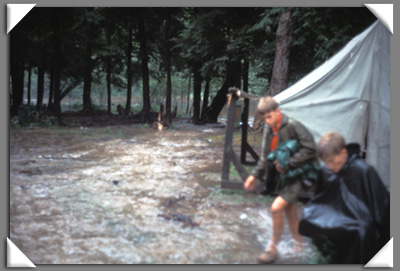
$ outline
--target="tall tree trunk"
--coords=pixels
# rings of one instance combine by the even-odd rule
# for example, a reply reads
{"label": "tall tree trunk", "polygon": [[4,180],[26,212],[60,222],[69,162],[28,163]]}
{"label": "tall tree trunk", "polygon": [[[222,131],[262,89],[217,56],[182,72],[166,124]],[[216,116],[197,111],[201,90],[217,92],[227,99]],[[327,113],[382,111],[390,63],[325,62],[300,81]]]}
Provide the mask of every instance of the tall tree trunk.
{"label": "tall tree trunk", "polygon": [[208,107],[209,93],[210,81],[210,77],[211,76],[207,75],[205,81],[205,86],[203,94],[203,103],[201,113],[201,118],[203,119],[207,113]]}
{"label": "tall tree trunk", "polygon": [[187,99],[187,103],[186,114],[189,114],[190,102],[191,85],[191,72],[189,69],[189,79],[188,86]]}
{"label": "tall tree trunk", "polygon": [[37,92],[37,96],[36,111],[40,112],[42,107],[44,90],[44,80],[45,74],[43,64],[42,65],[43,61],[41,59],[40,61],[41,63],[39,64],[38,69],[38,79]]}
{"label": "tall tree trunk", "polygon": [[30,62],[29,64],[28,71],[28,75],[27,92],[27,104],[30,105],[31,103],[31,82],[32,70],[32,66]]}
{"label": "tall tree trunk", "polygon": [[241,88],[241,61],[237,60],[229,63],[227,69],[227,75],[223,85],[214,98],[210,106],[207,115],[207,121],[213,123],[217,122],[219,115],[226,103],[226,101],[229,87],[234,87]]}
{"label": "tall tree trunk", "polygon": [[92,106],[91,98],[91,94],[92,74],[92,58],[91,60],[92,52],[92,46],[90,41],[86,44],[85,61],[84,79],[83,96],[83,108],[86,112],[87,111],[91,110]]}
{"label": "tall tree trunk", "polygon": [[200,119],[200,114],[201,94],[201,85],[202,81],[201,70],[200,72],[201,65],[198,63],[194,65],[194,70],[193,75],[194,73],[193,79],[194,77],[193,84],[193,119],[194,123],[198,123]]}
{"label": "tall tree trunk", "polygon": [[24,83],[23,74],[23,67],[20,55],[20,34],[18,30],[14,29],[10,34],[10,72],[12,84],[11,93],[12,104],[11,111],[11,115],[17,114],[19,106],[23,103],[23,87]]}
{"label": "tall tree trunk", "polygon": [[148,60],[147,41],[145,27],[145,18],[141,17],[139,21],[138,30],[139,28],[140,46],[141,68],[142,73],[143,95],[143,101],[142,120],[146,121],[149,120],[149,115],[151,108],[150,96],[149,77]]}
{"label": "tall tree trunk", "polygon": [[[243,64],[242,75],[243,83],[242,90],[248,93],[249,74],[249,60],[247,59],[245,59]],[[246,100],[248,100],[247,98]]]}
{"label": "tall tree trunk", "polygon": [[181,105],[180,106],[181,110],[183,110],[183,102],[184,92],[184,88],[181,88],[180,101]]}
{"label": "tall tree trunk", "polygon": [[132,53],[133,43],[132,45],[133,39],[133,30],[131,24],[129,27],[127,50],[126,49],[127,67],[127,96],[125,110],[125,114],[129,114],[130,110],[131,110],[132,84]]}
{"label": "tall tree trunk", "polygon": [[54,109],[58,119],[59,125],[62,125],[61,104],[62,97],[61,96],[61,48],[62,40],[61,42],[60,15],[58,9],[56,14],[55,12],[54,22],[55,20],[55,32],[53,41],[55,50],[54,51],[54,57],[53,61],[54,65]]}
{"label": "tall tree trunk", "polygon": [[167,15],[165,29],[165,53],[166,63],[167,81],[166,102],[166,117],[169,123],[172,123],[171,110],[172,87],[171,78],[171,56],[169,40],[169,33],[171,17],[170,10],[169,8],[166,9]]}
{"label": "tall tree trunk", "polygon": [[[108,114],[111,114],[111,75],[112,69],[111,65],[112,65],[111,61],[111,57],[109,54],[111,53],[109,53],[106,59],[107,71],[106,79],[107,83],[107,110]],[[107,29],[107,45],[110,46],[111,44],[111,31],[108,27]]]}
{"label": "tall tree trunk", "polygon": [[273,70],[269,92],[270,96],[274,96],[282,91],[287,88],[288,84],[289,74],[289,67],[290,53],[292,34],[292,22],[291,9],[287,7],[284,12],[281,14],[278,27],[276,34],[276,38],[275,57]]}
{"label": "tall tree trunk", "polygon": [[54,61],[53,59],[53,64],[51,69],[50,72],[49,92],[48,103],[48,110],[53,110],[54,96],[54,82],[55,72],[54,65]]}

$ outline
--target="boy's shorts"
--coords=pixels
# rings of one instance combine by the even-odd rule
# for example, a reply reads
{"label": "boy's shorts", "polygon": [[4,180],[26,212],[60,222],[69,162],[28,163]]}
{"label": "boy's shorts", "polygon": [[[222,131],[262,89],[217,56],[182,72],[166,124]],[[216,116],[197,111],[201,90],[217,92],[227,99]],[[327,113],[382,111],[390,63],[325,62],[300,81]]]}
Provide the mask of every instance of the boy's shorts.
{"label": "boy's shorts", "polygon": [[301,181],[300,180],[296,180],[286,186],[280,191],[278,193],[279,197],[280,196],[288,202],[294,204],[296,204],[298,200],[298,196],[302,189]]}

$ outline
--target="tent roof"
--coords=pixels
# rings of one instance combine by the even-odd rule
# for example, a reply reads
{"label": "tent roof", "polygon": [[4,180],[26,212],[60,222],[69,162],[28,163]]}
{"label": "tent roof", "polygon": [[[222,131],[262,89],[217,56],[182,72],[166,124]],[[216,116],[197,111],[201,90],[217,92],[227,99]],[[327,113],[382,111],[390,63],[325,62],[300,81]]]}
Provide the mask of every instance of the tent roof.
{"label": "tent roof", "polygon": [[364,31],[352,39],[345,47],[319,67],[307,75],[299,81],[274,97],[284,113],[302,122],[312,133],[317,142],[321,135],[331,131],[336,131],[342,134],[348,143],[359,143],[366,152],[367,162],[377,170],[386,186],[390,187],[390,33],[381,22],[377,21]]}

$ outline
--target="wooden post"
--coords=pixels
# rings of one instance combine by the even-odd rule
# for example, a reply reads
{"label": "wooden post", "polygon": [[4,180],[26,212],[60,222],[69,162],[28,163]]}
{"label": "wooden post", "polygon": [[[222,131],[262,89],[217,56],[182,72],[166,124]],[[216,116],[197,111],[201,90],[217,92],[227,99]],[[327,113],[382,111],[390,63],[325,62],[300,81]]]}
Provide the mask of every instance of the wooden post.
{"label": "wooden post", "polygon": [[[242,116],[242,131],[241,152],[241,157],[240,159],[242,164],[249,165],[255,165],[260,157],[257,154],[253,149],[248,143],[248,136],[247,138],[248,130],[248,125],[249,105],[249,100],[247,97],[244,102],[244,108]],[[256,161],[252,162],[248,162],[246,158],[246,155],[248,151],[254,159]]]}
{"label": "wooden post", "polygon": [[[227,105],[228,109],[227,114],[227,122],[225,140],[224,152],[222,172],[222,178],[221,187],[224,188],[243,189],[243,183],[237,182],[233,182],[229,181],[230,163],[232,162],[234,165],[242,180],[244,182],[249,175],[241,162],[239,158],[234,151],[232,146],[234,129],[235,113],[235,106],[238,99],[237,95],[233,93],[228,95],[228,100]],[[260,192],[264,190],[263,186],[257,185],[255,191]]]}
{"label": "wooden post", "polygon": [[228,109],[227,114],[227,123],[225,137],[224,155],[223,160],[222,177],[222,181],[229,181],[229,177],[230,165],[231,158],[230,155],[231,155],[230,151],[233,139],[234,123],[234,115],[235,105],[237,100],[237,96],[232,94],[228,94],[228,101],[227,105]]}

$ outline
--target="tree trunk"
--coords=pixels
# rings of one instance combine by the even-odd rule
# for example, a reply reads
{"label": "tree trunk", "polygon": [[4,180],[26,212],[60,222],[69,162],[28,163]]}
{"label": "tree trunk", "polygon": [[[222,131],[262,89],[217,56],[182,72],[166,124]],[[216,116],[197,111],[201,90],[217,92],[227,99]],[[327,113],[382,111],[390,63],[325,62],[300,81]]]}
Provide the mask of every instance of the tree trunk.
{"label": "tree trunk", "polygon": [[71,83],[71,84],[62,91],[61,92],[61,88],[60,91],[59,97],[60,101],[62,100],[73,90],[82,82],[78,80]]}
{"label": "tree trunk", "polygon": [[143,101],[142,120],[145,121],[149,120],[149,115],[151,108],[150,96],[149,77],[148,60],[147,41],[145,27],[145,20],[142,16],[142,18],[140,18],[138,28],[139,28],[140,46],[141,68],[142,73],[143,93]]}
{"label": "tree trunk", "polygon": [[190,102],[191,85],[191,71],[189,71],[189,77],[188,88],[187,99],[187,103],[186,114],[189,114]]}
{"label": "tree trunk", "polygon": [[[107,110],[108,114],[111,114],[111,75],[112,69],[111,65],[112,65],[111,61],[111,57],[109,54],[106,59],[107,71],[106,79],[107,83]],[[107,45],[110,46],[111,44],[111,31],[108,27],[107,32]]]}
{"label": "tree trunk", "polygon": [[169,41],[169,32],[171,17],[170,12],[168,7],[166,10],[167,14],[165,30],[165,53],[166,63],[167,81],[166,102],[166,107],[165,112],[167,120],[170,124],[172,122],[171,111],[172,86],[171,79],[171,55]]}
{"label": "tree trunk", "polygon": [[[249,75],[249,63],[248,59],[245,59],[243,64],[242,75],[243,83],[242,90],[248,93],[248,89]],[[247,98],[246,100],[248,100]]]}
{"label": "tree trunk", "polygon": [[36,111],[41,112],[42,105],[43,101],[44,87],[44,78],[45,74],[43,65],[42,62],[43,62],[41,59],[40,63],[41,62],[38,67],[38,79],[37,92],[37,96]]}
{"label": "tree trunk", "polygon": [[83,94],[83,108],[86,112],[87,111],[91,110],[92,106],[91,97],[91,93],[92,73],[92,62],[91,58],[92,52],[92,46],[90,41],[89,41],[86,46],[85,59],[84,81]]}
{"label": "tree trunk", "polygon": [[53,109],[54,97],[53,99],[54,91],[54,75],[55,71],[54,66],[54,60],[53,63],[50,73],[49,91],[48,104],[47,108],[48,110],[52,110]]}
{"label": "tree trunk", "polygon": [[205,81],[205,86],[203,94],[203,103],[202,107],[201,116],[202,119],[206,116],[208,108],[209,91],[210,83],[210,77],[208,74]]}
{"label": "tree trunk", "polygon": [[193,78],[193,121],[194,123],[198,123],[200,119],[200,114],[201,94],[201,88],[202,78],[200,70],[201,66],[198,62],[194,67]]}
{"label": "tree trunk", "polygon": [[27,92],[27,104],[30,105],[31,103],[31,84],[32,68],[31,63],[29,63],[28,71],[28,75]]}
{"label": "tree trunk", "polygon": [[228,63],[227,71],[227,75],[223,85],[214,98],[209,108],[207,115],[207,121],[212,123],[216,123],[219,115],[226,103],[227,96],[229,87],[233,87],[240,88],[241,86],[241,64],[240,60]]}
{"label": "tree trunk", "polygon": [[276,38],[275,57],[273,70],[269,92],[270,96],[274,96],[282,91],[287,88],[288,84],[289,74],[289,67],[290,53],[292,34],[292,23],[291,10],[292,9],[288,8],[281,14],[278,27],[276,34]]}
{"label": "tree trunk", "polygon": [[131,24],[129,27],[127,50],[126,49],[127,67],[127,96],[125,110],[125,114],[129,114],[130,110],[131,110],[132,84],[132,51],[133,43],[132,45],[133,39],[133,30]]}
{"label": "tree trunk", "polygon": [[54,110],[58,118],[59,125],[62,125],[61,104],[62,97],[61,94],[61,62],[60,64],[61,58],[61,37],[60,22],[60,18],[56,12],[54,20],[55,20],[54,49],[55,47],[54,54],[54,106]]}
{"label": "tree trunk", "polygon": [[16,28],[15,30],[10,33],[10,72],[12,84],[11,93],[10,97],[12,100],[11,115],[14,115],[18,113],[18,107],[22,104],[23,100],[23,86],[24,82],[23,75],[23,66],[21,61],[20,52],[20,34]]}

